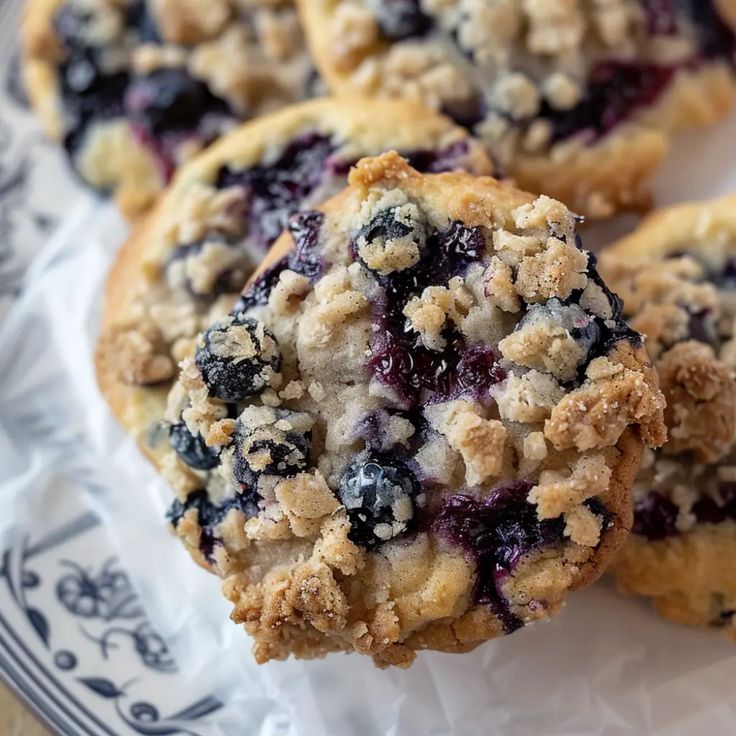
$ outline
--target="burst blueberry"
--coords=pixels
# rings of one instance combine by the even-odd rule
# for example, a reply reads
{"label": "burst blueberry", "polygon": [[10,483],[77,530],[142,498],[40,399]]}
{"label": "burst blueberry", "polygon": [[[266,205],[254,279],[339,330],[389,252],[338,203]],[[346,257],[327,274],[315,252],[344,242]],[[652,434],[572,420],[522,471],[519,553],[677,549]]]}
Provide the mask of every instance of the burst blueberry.
{"label": "burst blueberry", "polygon": [[487,605],[502,621],[506,633],[510,633],[524,624],[512,611],[502,591],[503,582],[522,558],[537,549],[562,543],[564,539],[564,523],[559,519],[540,521],[535,507],[526,500],[533,484],[524,480],[499,484],[485,500],[478,500],[462,494],[451,497],[444,504],[432,526],[433,531],[439,536],[464,550],[477,564],[473,600],[480,605]]}

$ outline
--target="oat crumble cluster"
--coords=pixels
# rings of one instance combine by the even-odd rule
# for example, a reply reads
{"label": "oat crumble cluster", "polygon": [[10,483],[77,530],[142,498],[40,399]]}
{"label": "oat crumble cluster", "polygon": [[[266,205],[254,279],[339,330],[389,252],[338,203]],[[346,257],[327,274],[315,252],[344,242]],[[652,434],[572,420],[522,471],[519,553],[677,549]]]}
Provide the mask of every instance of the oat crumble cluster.
{"label": "oat crumble cluster", "polygon": [[179,164],[239,122],[309,96],[316,80],[293,4],[286,0],[44,0],[29,1],[24,24],[27,84],[31,98],[49,133],[61,140],[77,173],[94,188],[117,190],[122,208],[131,215],[145,210]]}
{"label": "oat crumble cluster", "polygon": [[[153,216],[143,222],[125,247],[110,278],[107,297],[109,317],[105,322],[98,352],[111,375],[101,383],[117,383],[119,399],[110,401],[125,426],[141,438],[148,453],[154,453],[162,437],[155,429],[162,418],[167,384],[175,378],[177,362],[193,354],[195,337],[217,318],[227,315],[254,269],[295,212],[312,208],[346,186],[348,168],[362,156],[382,153],[386,147],[397,146],[418,169],[425,171],[463,170],[475,174],[488,174],[492,167],[481,145],[448,120],[413,103],[398,101],[363,101],[359,110],[342,101],[325,100],[302,103],[245,125],[226,136],[198,161],[186,167]],[[141,412],[135,412],[136,404],[145,403]]]}
{"label": "oat crumble cluster", "polygon": [[595,217],[609,217],[615,210],[643,205],[648,195],[646,180],[665,152],[667,132],[679,127],[709,123],[723,115],[733,99],[733,67],[736,60],[735,3],[731,0],[302,0],[298,2],[315,60],[329,85],[340,91],[351,89],[369,95],[399,96],[422,100],[465,124],[488,145],[496,163],[524,188],[558,195],[577,211]]}
{"label": "oat crumble cluster", "polygon": [[624,590],[651,596],[662,615],[682,623],[724,629],[736,637],[736,575],[733,564],[736,549],[736,284],[736,199],[729,197],[714,203],[682,206],[655,216],[624,242],[612,248],[603,258],[603,269],[608,280],[625,300],[625,314],[633,328],[647,335],[646,347],[658,370],[661,388],[667,400],[665,416],[669,437],[662,450],[648,452],[634,487],[635,517],[632,536],[614,569]]}
{"label": "oat crumble cluster", "polygon": [[213,323],[199,338],[169,396],[167,415],[172,447],[162,460],[163,472],[178,497],[170,511],[171,524],[199,563],[221,576],[236,620],[253,636],[256,660],[322,656],[331,651],[355,651],[371,656],[378,665],[409,665],[420,648],[459,652],[558,612],[568,591],[594,581],[623,539],[631,522],[630,487],[644,448],[664,442],[663,400],[637,334],[620,318],[620,303],[599,278],[593,257],[580,248],[574,215],[556,200],[529,196],[508,185],[459,173],[421,175],[396,153],[361,161],[350,175],[350,186],[318,209],[296,214],[231,313]]}

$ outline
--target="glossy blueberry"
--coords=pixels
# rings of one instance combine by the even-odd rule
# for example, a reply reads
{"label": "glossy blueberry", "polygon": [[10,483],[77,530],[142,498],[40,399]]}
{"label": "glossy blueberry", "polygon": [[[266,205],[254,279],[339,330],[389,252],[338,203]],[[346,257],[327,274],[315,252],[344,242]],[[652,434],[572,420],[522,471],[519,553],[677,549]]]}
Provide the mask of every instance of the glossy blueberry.
{"label": "glossy blueberry", "polygon": [[476,603],[489,606],[502,622],[506,633],[510,633],[524,624],[511,610],[501,591],[501,586],[521,558],[539,548],[562,544],[564,540],[564,522],[560,519],[539,521],[535,507],[526,500],[533,483],[525,481],[513,481],[498,485],[486,499],[479,501],[467,495],[456,495],[447,500],[432,525],[432,531],[450,543],[463,549],[475,562],[477,567],[473,598]]}
{"label": "glossy blueberry", "polygon": [[318,250],[319,242],[319,236],[324,219],[324,213],[317,211],[308,211],[291,216],[289,221],[288,228],[294,240],[295,246],[289,257],[289,268],[294,271],[304,276],[314,283],[322,273],[323,265],[322,259]]}
{"label": "glossy blueberry", "polygon": [[428,32],[432,24],[431,19],[421,10],[419,0],[378,0],[376,11],[377,20],[383,36],[390,41],[397,41],[423,35]]}
{"label": "glossy blueberry", "polygon": [[652,541],[661,540],[678,534],[676,523],[678,513],[678,507],[662,494],[652,491],[635,504],[634,515],[633,533],[645,537]]}
{"label": "glossy blueberry", "polygon": [[170,426],[169,433],[170,444],[182,461],[192,468],[199,470],[209,470],[219,465],[219,451],[206,445],[202,436],[198,434],[196,436],[192,434],[184,423],[180,422]]}
{"label": "glossy blueberry", "polygon": [[270,373],[280,370],[281,359],[275,338],[271,332],[255,319],[237,314],[215,324],[204,333],[202,343],[196,350],[195,360],[211,395],[224,401],[237,402],[260,391],[266,386]]}
{"label": "glossy blueberry", "polygon": [[468,153],[468,143],[464,140],[453,143],[441,150],[422,149],[401,153],[412,167],[421,172],[432,173],[440,173],[450,171],[465,170],[461,163]]}
{"label": "glossy blueberry", "polygon": [[399,536],[406,531],[414,515],[414,503],[421,487],[412,471],[399,459],[380,454],[360,456],[346,469],[338,485],[337,496],[347,511],[351,526],[349,538],[358,545],[371,547]]}
{"label": "glossy blueberry", "polygon": [[173,527],[177,528],[184,515],[191,509],[195,509],[200,529],[199,550],[206,559],[211,561],[215,546],[221,542],[216,529],[231,509],[237,509],[250,518],[258,513],[258,496],[251,492],[240,493],[218,505],[213,504],[205,490],[199,490],[189,495],[184,503],[177,500],[173,502],[167,513],[167,517]]}
{"label": "glossy blueberry", "polygon": [[298,211],[299,207],[320,184],[329,168],[327,161],[336,148],[329,138],[316,133],[308,133],[290,142],[274,162],[237,171],[225,166],[218,175],[218,187],[238,185],[243,187],[249,200],[249,234],[259,246],[266,250],[286,227],[290,217]]}
{"label": "glossy blueberry", "polygon": [[[256,487],[259,476],[270,475],[289,477],[308,469],[311,434],[308,430],[301,432],[295,428],[301,425],[306,415],[282,409],[278,409],[271,412],[271,421],[264,423],[260,421],[254,422],[252,414],[246,410],[237,421],[233,467],[234,476],[237,482],[251,488]],[[282,428],[284,423],[290,424],[292,429]]]}
{"label": "glossy blueberry", "polygon": [[171,131],[196,131],[204,115],[211,112],[227,113],[227,107],[225,103],[213,95],[205,83],[192,77],[184,68],[170,68],[164,67],[155,70],[147,75],[135,78],[130,84],[125,97],[125,108],[128,115],[133,122],[141,126],[155,137],[159,137]]}

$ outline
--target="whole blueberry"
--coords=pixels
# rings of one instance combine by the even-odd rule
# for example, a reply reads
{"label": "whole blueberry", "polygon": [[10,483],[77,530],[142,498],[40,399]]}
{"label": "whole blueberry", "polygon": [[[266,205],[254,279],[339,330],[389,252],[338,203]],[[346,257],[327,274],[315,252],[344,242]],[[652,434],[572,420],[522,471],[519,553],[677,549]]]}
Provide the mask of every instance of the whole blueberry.
{"label": "whole blueberry", "polygon": [[287,410],[253,406],[246,408],[238,419],[237,423],[233,464],[233,473],[236,481],[242,485],[254,488],[260,475],[273,475],[281,477],[290,477],[309,468],[309,457],[312,420],[307,414]]}
{"label": "whole blueberry", "polygon": [[652,491],[635,504],[632,532],[653,541],[665,539],[677,534],[676,522],[678,515],[678,508],[671,500],[659,493]]}
{"label": "whole blueberry", "polygon": [[270,376],[280,369],[281,357],[276,339],[270,331],[258,320],[237,313],[218,321],[203,334],[195,355],[195,361],[212,396],[227,402],[237,402],[262,390],[268,384]]}
{"label": "whole blueberry", "polygon": [[125,101],[125,108],[132,120],[148,129],[156,136],[175,130],[196,129],[203,116],[209,112],[225,112],[225,106],[223,102],[214,97],[205,83],[192,77],[184,68],[169,68],[163,67],[133,80],[126,94]]}
{"label": "whole blueberry", "polygon": [[209,470],[217,466],[219,462],[219,453],[217,449],[207,446],[200,434],[195,435],[191,433],[185,423],[181,422],[170,426],[169,432],[170,444],[182,461],[189,466],[198,470]]}
{"label": "whole blueberry", "polygon": [[354,460],[344,473],[339,483],[337,495],[347,511],[351,526],[349,537],[354,543],[368,547],[393,539],[406,531],[414,515],[415,499],[421,488],[413,472],[400,460],[382,455],[364,455]]}

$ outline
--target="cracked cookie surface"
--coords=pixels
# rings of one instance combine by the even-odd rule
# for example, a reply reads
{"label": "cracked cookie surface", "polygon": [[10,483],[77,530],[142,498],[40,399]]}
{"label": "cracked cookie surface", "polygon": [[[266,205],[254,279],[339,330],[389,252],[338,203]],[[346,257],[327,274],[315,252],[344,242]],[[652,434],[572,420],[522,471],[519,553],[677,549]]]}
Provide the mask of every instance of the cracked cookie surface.
{"label": "cracked cookie surface", "polygon": [[124,213],[133,216],[147,208],[178,165],[238,123],[310,96],[317,83],[292,1],[288,0],[32,0],[27,3],[23,26],[25,75],[29,96],[48,134],[62,143],[75,171],[92,187],[115,192]]}
{"label": "cracked cookie surface", "polygon": [[658,452],[648,452],[634,487],[635,515],[633,530],[613,569],[622,590],[650,597],[661,615],[680,623],[723,630],[736,639],[736,574],[733,561],[736,550],[736,328],[736,198],[728,197],[714,202],[679,206],[654,215],[630,236],[603,253],[601,271],[625,301],[624,314],[632,326],[646,335],[645,345],[659,372],[661,388],[667,400],[665,416],[669,434],[667,443]]}
{"label": "cracked cookie surface", "polygon": [[622,541],[631,522],[630,488],[645,445],[663,442],[662,398],[639,338],[619,316],[620,303],[597,275],[594,258],[580,248],[574,215],[558,201],[526,194],[490,178],[457,173],[420,175],[395,152],[361,161],[349,176],[350,186],[317,209],[295,215],[232,311],[201,334],[169,397],[167,420],[188,436],[195,453],[180,452],[181,438],[162,461],[163,473],[177,495],[170,512],[172,525],[196,561],[224,578],[224,591],[234,606],[232,617],[253,636],[256,660],[322,656],[331,651],[355,651],[371,656],[378,665],[410,665],[417,650],[467,651],[484,641],[556,614],[569,591],[594,581]]}
{"label": "cracked cookie surface", "polygon": [[[169,443],[160,427],[168,390],[176,374],[176,363],[193,352],[195,336],[217,318],[228,313],[250,275],[295,211],[312,208],[344,187],[350,166],[362,157],[397,148],[418,168],[426,171],[463,170],[476,174],[488,174],[492,167],[481,145],[449,120],[412,102],[359,100],[354,102],[325,99],[302,103],[245,124],[227,135],[196,161],[185,166],[154,212],[141,222],[119,254],[109,277],[102,331],[97,352],[98,375],[103,391],[119,421],[134,435],[145,452],[155,459]],[[277,291],[286,299],[294,298],[282,282]],[[299,289],[298,276],[293,273],[288,289]],[[309,267],[309,253],[302,255],[301,271]],[[266,297],[265,292],[249,297],[256,300]]]}
{"label": "cracked cookie surface", "polygon": [[420,99],[450,114],[486,143],[498,167],[525,189],[554,196],[588,217],[607,217],[620,210],[646,207],[650,199],[649,178],[665,154],[670,134],[680,128],[707,125],[723,117],[734,99],[736,1],[728,0],[677,1],[673,0],[421,0],[299,0],[299,8],[316,64],[333,90]]}

